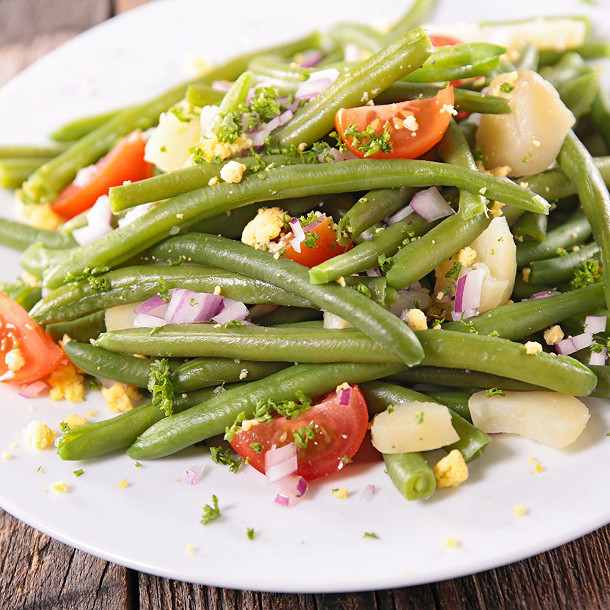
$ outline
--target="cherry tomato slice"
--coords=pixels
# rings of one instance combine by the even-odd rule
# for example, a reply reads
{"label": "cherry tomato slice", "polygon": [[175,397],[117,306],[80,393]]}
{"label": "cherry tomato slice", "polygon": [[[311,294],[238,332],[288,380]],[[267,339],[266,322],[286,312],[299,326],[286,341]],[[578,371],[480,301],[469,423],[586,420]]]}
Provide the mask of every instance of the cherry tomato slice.
{"label": "cherry tomato slice", "polygon": [[122,185],[126,181],[138,181],[152,176],[152,165],[144,161],[144,153],[146,142],[141,132],[136,130],[118,142],[113,149],[96,164],[91,166],[88,178],[84,184],[77,184],[73,182],[63,189],[52,203],[52,209],[64,219],[68,220],[92,207],[99,196],[107,194],[110,187]]}
{"label": "cherry tomato slice", "polygon": [[449,46],[458,44],[462,44],[462,41],[459,39],[450,35],[440,34],[430,34],[429,37],[431,42],[434,47]]}
{"label": "cherry tomato slice", "polygon": [[336,231],[330,226],[330,219],[327,218],[311,231],[318,238],[313,249],[301,242],[301,253],[297,252],[292,246],[288,247],[284,254],[284,258],[288,258],[305,266],[311,268],[331,258],[344,253],[352,248],[352,243],[345,247],[338,244]]}
{"label": "cherry tomato slice", "polygon": [[[368,422],[368,409],[364,398],[358,386],[352,386],[349,405],[341,405],[338,393],[334,391],[326,395],[300,416],[291,420],[281,417],[239,431],[231,442],[232,447],[243,459],[249,459],[249,463],[261,473],[265,473],[265,453],[274,445],[278,447],[294,442],[293,431],[314,424],[315,436],[309,441],[304,449],[297,448],[298,469],[295,473],[310,481],[326,476],[339,470],[356,454],[366,434]],[[262,450],[258,453],[252,446],[258,442]]]}
{"label": "cherry tomato slice", "polygon": [[450,86],[440,90],[434,97],[386,105],[340,109],[335,116],[335,128],[348,148],[360,158],[365,158],[365,152],[354,145],[353,136],[344,134],[352,125],[356,125],[359,133],[371,126],[376,135],[381,135],[385,129],[389,129],[392,148],[390,152],[378,152],[368,157],[374,159],[388,159],[392,158],[415,159],[428,151],[439,142],[446,130],[451,119],[454,100],[453,87]]}
{"label": "cherry tomato slice", "polygon": [[[4,293],[0,291],[0,377],[3,382],[12,383],[30,383],[48,375],[60,365],[65,359],[64,353],[53,341],[29,316],[25,309],[11,299]],[[19,350],[12,354],[23,357],[24,363],[16,371],[11,371],[7,362],[7,355],[12,350]]]}

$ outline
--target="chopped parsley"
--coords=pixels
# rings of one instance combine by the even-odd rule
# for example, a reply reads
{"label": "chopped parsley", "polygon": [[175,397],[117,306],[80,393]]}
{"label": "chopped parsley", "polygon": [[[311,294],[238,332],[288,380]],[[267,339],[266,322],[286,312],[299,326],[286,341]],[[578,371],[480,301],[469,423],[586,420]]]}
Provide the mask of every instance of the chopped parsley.
{"label": "chopped parsley", "polygon": [[252,528],[247,528],[246,533],[248,539],[250,540],[254,540],[255,534],[255,530]]}
{"label": "chopped parsley", "polygon": [[486,397],[491,397],[497,395],[501,396],[505,396],[505,394],[503,390],[496,388],[491,388],[486,390]]}
{"label": "chopped parsley", "polygon": [[63,433],[66,433],[70,431],[71,429],[69,425],[68,425],[66,421],[61,421],[60,424],[60,428]]}
{"label": "chopped parsley", "polygon": [[206,525],[220,518],[221,514],[218,503],[218,498],[214,495],[212,495],[212,506],[206,504],[203,508],[203,512],[202,517],[200,521],[201,524]]}
{"label": "chopped parsley", "polygon": [[220,465],[224,465],[229,467],[230,472],[237,473],[244,460],[239,457],[235,458],[231,448],[227,447],[227,448],[211,446],[210,449],[212,461]]}
{"label": "chopped parsley", "polygon": [[[235,435],[240,428],[242,422],[246,420],[246,416],[245,412],[240,412],[231,427],[225,428],[224,440],[230,442],[234,439]],[[218,391],[222,391],[222,387],[221,385],[221,390]]]}
{"label": "chopped parsley", "polygon": [[395,410],[393,405],[388,405],[388,408],[387,406],[386,410],[388,413],[393,413]]}
{"label": "chopped parsley", "polygon": [[475,148],[473,151],[473,157],[475,161],[480,161],[484,163],[488,163],[488,158],[485,152],[484,146],[480,146],[482,147]]}
{"label": "chopped parsley", "polygon": [[235,320],[229,320],[224,326],[225,328],[236,327],[241,327],[245,326],[245,325],[243,321]]}
{"label": "chopped parsley", "polygon": [[255,452],[260,453],[261,453],[263,449],[262,445],[258,442],[252,442],[251,445],[251,447]]}
{"label": "chopped parsley", "polygon": [[603,350],[605,346],[602,345],[597,343],[595,343],[591,345],[591,352],[596,353],[601,353]]}
{"label": "chopped parsley", "polygon": [[351,463],[352,461],[352,459],[346,454],[340,458],[340,461],[345,464]]}
{"label": "chopped parsley", "polygon": [[88,381],[88,385],[90,389],[94,391],[98,391],[101,389],[102,385],[100,381],[95,378],[90,378]]}
{"label": "chopped parsley", "polygon": [[446,273],[444,277],[456,281],[459,279],[459,275],[461,271],[462,267],[462,265],[458,262],[454,262],[450,270]]}
{"label": "chopped parsley", "polygon": [[366,538],[379,539],[379,536],[373,532],[366,532],[363,534],[363,538]]}
{"label": "chopped parsley", "polygon": [[171,298],[171,295],[167,286],[166,282],[163,278],[159,277],[157,280],[159,287],[158,294],[164,302],[168,302]]}
{"label": "chopped parsley", "polygon": [[559,247],[556,251],[556,254],[560,256],[564,256],[568,255],[568,252],[563,248]]}
{"label": "chopped parsley", "polygon": [[383,130],[381,134],[377,135],[374,128],[370,125],[366,127],[367,128],[360,132],[355,124],[349,126],[344,132],[344,136],[352,138],[352,146],[357,149],[363,152],[365,158],[376,154],[380,152],[384,153],[388,153],[392,151],[392,144],[390,140],[391,136],[391,127],[389,122],[386,122]]}
{"label": "chopped parsley", "polygon": [[150,365],[147,389],[152,393],[152,404],[165,412],[166,417],[173,414],[173,406],[174,392],[169,365],[167,359],[154,360]]}
{"label": "chopped parsley", "polygon": [[359,292],[368,298],[371,298],[371,293],[369,289],[366,285],[362,283],[359,283],[353,287],[357,292]]}
{"label": "chopped parsley", "polygon": [[417,411],[414,415],[414,419],[416,424],[419,425],[423,424],[424,422],[425,413],[421,411]]}
{"label": "chopped parsley", "polygon": [[574,275],[570,284],[572,288],[580,288],[598,283],[602,281],[602,270],[599,261],[592,259],[584,261],[580,268],[578,268],[574,271]]}
{"label": "chopped parsley", "polygon": [[84,470],[83,469],[80,469],[73,471],[73,473],[77,478],[83,475],[84,474]]}
{"label": "chopped parsley", "polygon": [[135,463],[135,467],[137,468],[141,468],[144,466],[141,463],[136,461]]}
{"label": "chopped parsley", "polygon": [[305,449],[308,445],[309,440],[311,440],[316,436],[317,432],[317,425],[314,423],[312,423],[307,426],[301,427],[297,430],[293,430],[292,432],[294,440],[296,446],[301,449]]}
{"label": "chopped parsley", "polygon": [[170,112],[181,122],[190,122],[193,117],[190,117],[178,107],[176,106],[175,106],[170,109]]}
{"label": "chopped parsley", "polygon": [[232,144],[236,142],[243,133],[243,125],[241,119],[241,112],[238,110],[229,113],[223,117],[222,121],[217,131],[217,137],[219,142]]}
{"label": "chopped parsley", "polygon": [[316,243],[320,238],[321,237],[312,231],[308,231],[310,232],[307,232],[304,241],[303,239],[303,244],[308,248],[313,250],[315,247]]}
{"label": "chopped parsley", "polygon": [[254,418],[261,422],[269,421],[272,417],[273,412],[280,416],[284,416],[288,419],[295,419],[311,407],[311,400],[302,391],[296,391],[296,400],[289,400],[276,403],[270,399],[258,401],[254,413]]}
{"label": "chopped parsley", "polygon": [[515,88],[510,83],[506,82],[503,82],[500,87],[500,91],[503,93],[510,93]]}

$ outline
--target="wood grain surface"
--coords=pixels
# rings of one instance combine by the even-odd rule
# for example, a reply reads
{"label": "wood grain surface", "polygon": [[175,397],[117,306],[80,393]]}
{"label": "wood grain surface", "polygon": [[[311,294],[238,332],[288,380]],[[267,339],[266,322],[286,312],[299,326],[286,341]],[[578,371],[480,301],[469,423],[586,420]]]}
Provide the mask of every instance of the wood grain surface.
{"label": "wood grain surface", "polygon": [[[549,552],[502,568],[463,578],[415,587],[372,592],[329,595],[290,595],[229,590],[190,584],[139,573],[73,549],[42,534],[0,510],[0,610],[13,610],[21,608],[47,610],[130,609],[281,610],[344,610],[452,609],[456,608],[479,609],[606,609],[610,608],[610,527],[606,527],[588,536]],[[116,14],[145,2],[141,0],[0,0],[0,85],[45,53],[80,32]]]}

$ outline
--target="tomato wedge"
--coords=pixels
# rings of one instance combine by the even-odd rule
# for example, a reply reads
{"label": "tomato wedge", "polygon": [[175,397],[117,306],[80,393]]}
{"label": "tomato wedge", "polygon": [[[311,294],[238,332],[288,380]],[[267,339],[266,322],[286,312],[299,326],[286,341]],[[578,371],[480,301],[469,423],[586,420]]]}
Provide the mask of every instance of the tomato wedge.
{"label": "tomato wedge", "polygon": [[329,217],[327,218],[311,231],[317,238],[313,249],[304,244],[306,243],[301,243],[301,253],[297,252],[292,246],[288,247],[284,254],[284,258],[288,258],[305,266],[311,268],[327,260],[345,252],[351,249],[354,245],[342,246],[338,244],[336,231],[331,226]]}
{"label": "tomato wedge", "polygon": [[[265,473],[265,454],[273,445],[280,447],[293,442],[294,437],[292,432],[314,424],[315,435],[303,449],[297,447],[298,474],[308,480],[313,480],[326,476],[339,470],[356,454],[366,434],[368,422],[368,409],[364,398],[358,386],[352,386],[349,404],[341,406],[338,392],[333,391],[322,398],[297,418],[289,420],[284,417],[278,417],[268,422],[260,423],[251,427],[247,430],[241,429],[230,442],[235,451],[261,473]],[[261,450],[256,452],[253,446]]]}
{"label": "tomato wedge", "polygon": [[[395,158],[415,159],[428,151],[439,142],[446,130],[451,119],[454,100],[453,86],[441,89],[435,97],[402,102],[394,104],[341,109],[335,116],[335,128],[348,148],[360,158],[385,159]],[[381,136],[385,131],[389,132],[390,151],[367,155],[366,151],[356,146],[353,135],[346,134],[346,130],[352,133],[354,124],[360,133],[371,127],[374,131],[375,136]],[[365,148],[369,140],[364,139]]]}
{"label": "tomato wedge", "polygon": [[51,205],[53,210],[64,219],[68,220],[92,207],[98,197],[107,194],[110,187],[122,185],[126,181],[138,181],[152,176],[152,165],[144,161],[144,153],[146,142],[140,130],[136,130],[118,142],[110,152],[94,165],[87,168],[87,176],[82,183],[78,181],[73,182],[61,191]]}
{"label": "tomato wedge", "polygon": [[[0,380],[9,383],[29,383],[45,377],[59,366],[65,359],[64,353],[53,341],[29,316],[25,309],[11,299],[4,293],[0,291]],[[9,363],[16,356],[18,360],[23,359],[23,363],[16,371],[11,371],[7,362],[7,356],[12,350],[16,350],[8,357]]]}
{"label": "tomato wedge", "polygon": [[429,37],[431,42],[434,47],[449,46],[458,44],[462,44],[461,40],[455,37],[449,35],[439,34],[430,34]]}

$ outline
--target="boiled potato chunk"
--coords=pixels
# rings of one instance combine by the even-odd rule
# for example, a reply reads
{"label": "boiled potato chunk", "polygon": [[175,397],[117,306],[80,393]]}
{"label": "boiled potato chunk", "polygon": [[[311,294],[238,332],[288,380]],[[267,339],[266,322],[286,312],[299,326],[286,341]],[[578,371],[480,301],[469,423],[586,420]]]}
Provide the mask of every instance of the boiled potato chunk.
{"label": "boiled potato chunk", "polygon": [[107,309],[105,313],[105,322],[107,332],[118,330],[133,328],[135,316],[133,309],[140,303],[129,303]]}
{"label": "boiled potato chunk", "polygon": [[551,392],[537,391],[527,392],[505,391],[504,396],[500,395],[487,396],[486,391],[481,391],[473,395],[468,402],[473,424],[486,433],[514,433],[553,448],[563,448],[575,441],[584,430],[590,416],[587,407],[579,400],[573,396]]}
{"label": "boiled potato chunk", "polygon": [[435,403],[415,401],[394,406],[392,411],[387,410],[375,416],[371,429],[372,442],[375,448],[381,452],[390,454],[416,452],[437,449],[455,442],[460,439],[452,425],[450,413],[446,406]]}
{"label": "boiled potato chunk", "polygon": [[526,70],[502,74],[493,79],[489,88],[489,94],[508,99],[511,113],[500,115],[483,114],[481,118],[476,137],[478,147],[483,147],[487,159],[486,163],[487,167],[508,166],[512,167],[509,175],[515,177],[538,173],[545,170],[555,161],[565,137],[575,122],[574,116],[563,103],[554,87],[535,72]]}

